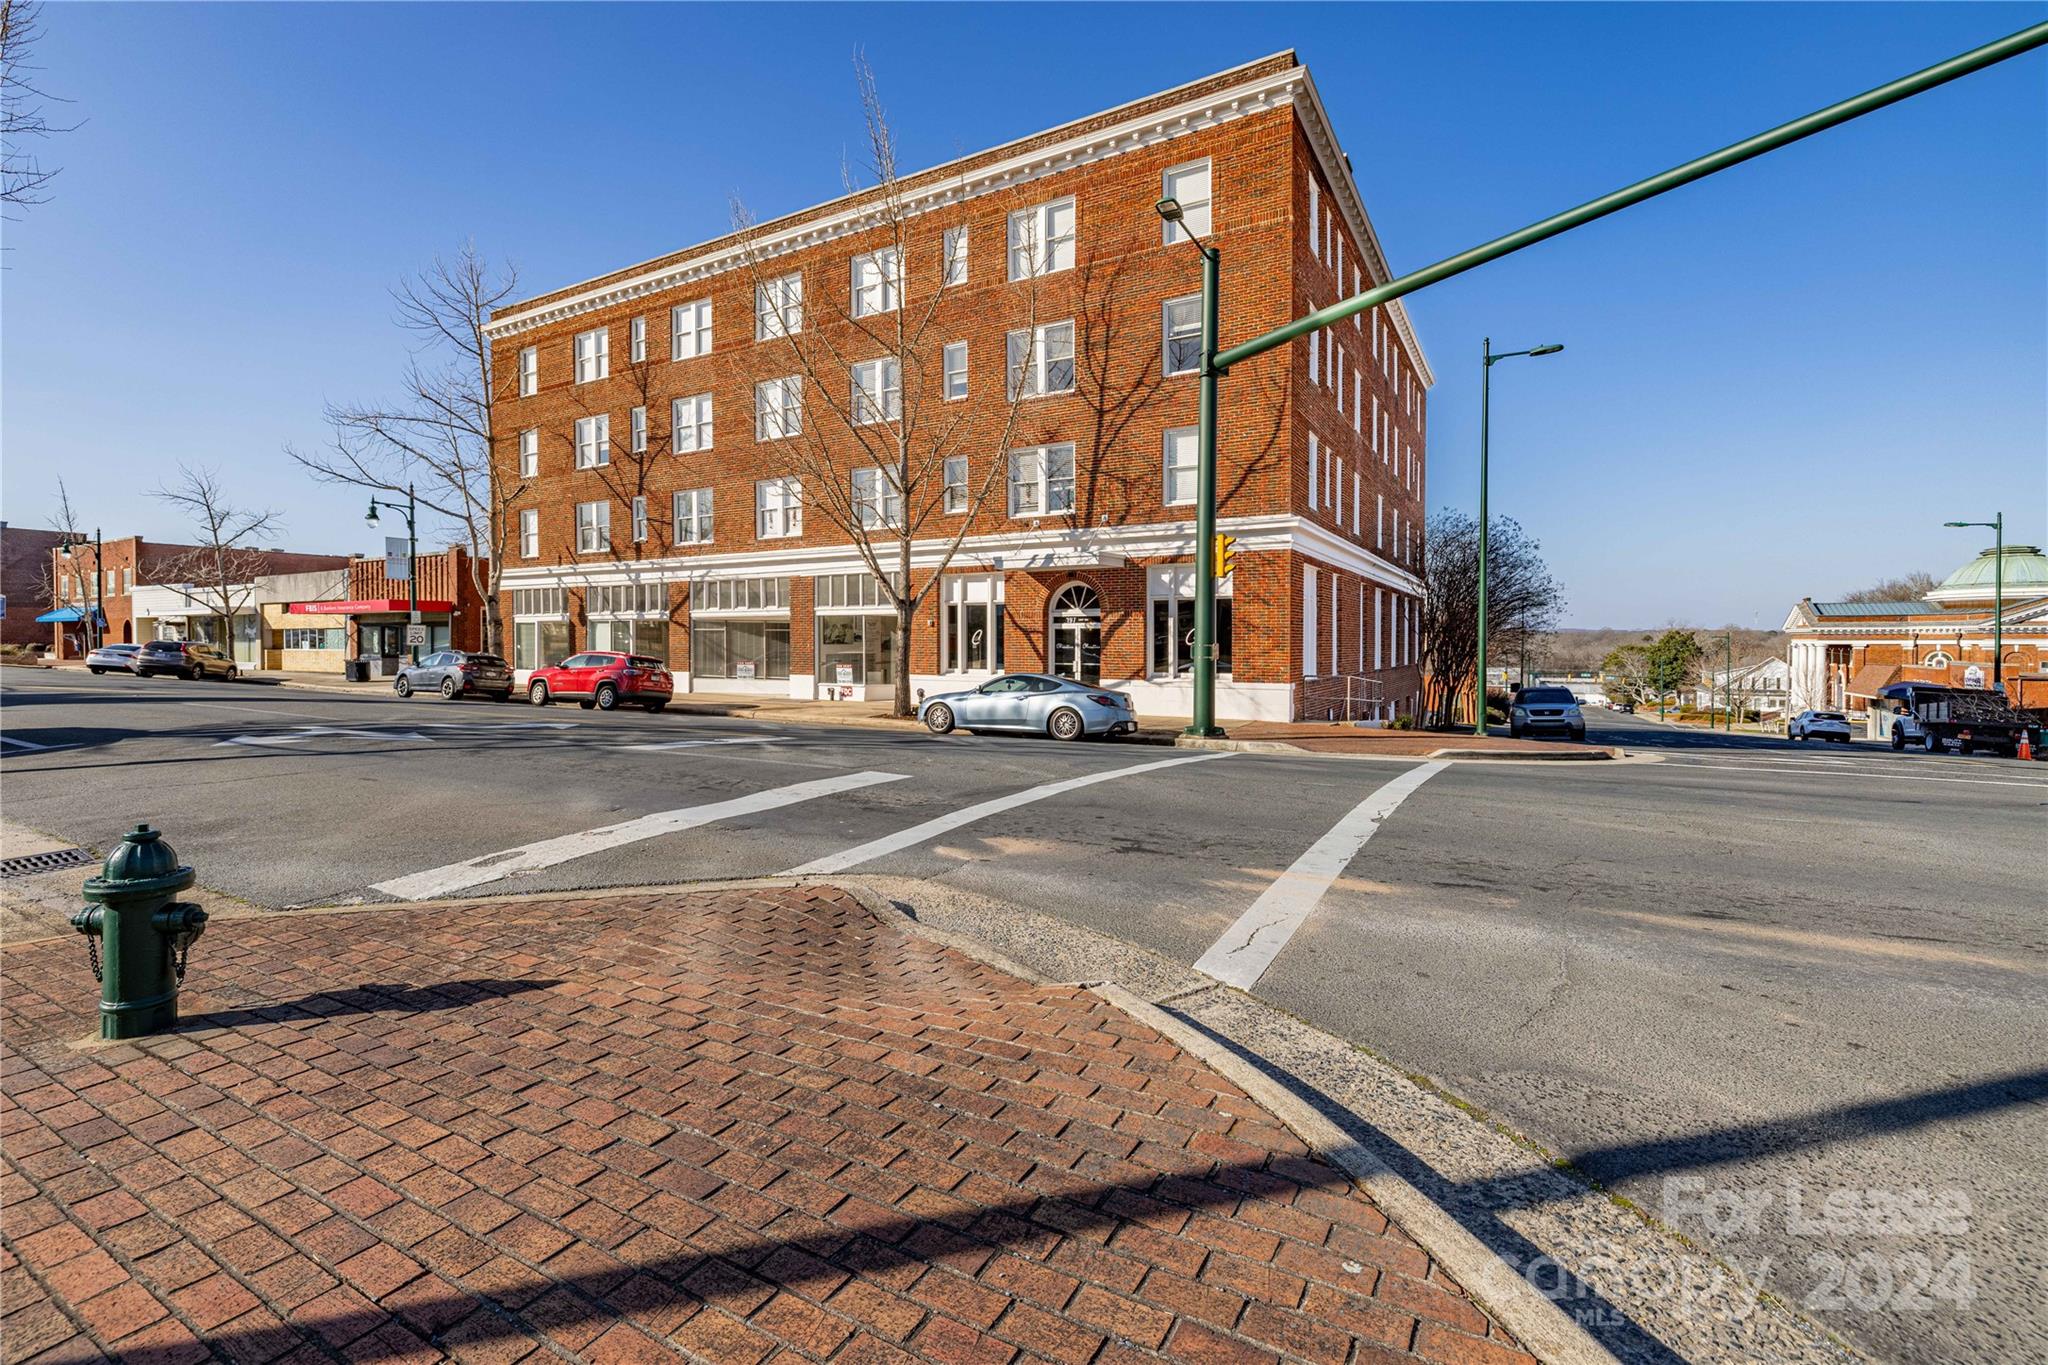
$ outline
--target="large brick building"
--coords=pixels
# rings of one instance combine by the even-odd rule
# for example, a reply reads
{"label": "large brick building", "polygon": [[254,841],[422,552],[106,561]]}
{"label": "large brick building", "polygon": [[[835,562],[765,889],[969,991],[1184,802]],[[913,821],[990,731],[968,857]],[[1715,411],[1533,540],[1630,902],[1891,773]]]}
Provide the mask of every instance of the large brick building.
{"label": "large brick building", "polygon": [[[930,362],[879,377],[890,417],[916,410],[975,434],[946,483],[994,490],[983,503],[931,485],[929,507],[914,509],[914,576],[933,573],[957,532],[960,549],[914,622],[908,666],[918,689],[957,687],[1002,669],[1056,672],[1122,686],[1152,716],[1189,713],[1200,259],[1155,216],[1154,202],[1171,192],[1222,254],[1223,344],[1247,338],[1389,278],[1384,256],[1307,69],[1286,52],[900,180],[904,236],[879,228],[875,194],[855,194],[499,310],[492,319],[495,475],[514,495],[502,604],[515,665],[524,669],[586,647],[663,653],[686,688],[828,697],[878,696],[895,677],[885,595],[819,497],[843,491],[798,487],[788,428],[803,421],[816,441],[849,404],[792,374],[790,330],[808,329],[860,386],[872,341],[846,315],[870,309],[914,319],[934,338]],[[1222,718],[1410,713],[1417,695],[1428,366],[1403,310],[1395,304],[1239,366],[1221,382],[1219,528],[1238,539],[1234,574],[1222,585]]]}
{"label": "large brick building", "polygon": [[2048,558],[2036,545],[2003,546],[2003,630],[1994,630],[2000,556],[1990,547],[1959,568],[1921,600],[1880,602],[1816,602],[1807,597],[1792,609],[1785,623],[1792,712],[1809,708],[1843,710],[1865,725],[1871,738],[1889,734],[1889,707],[1879,694],[1892,683],[1917,681],[1957,686],[1987,686],[1994,680],[1994,643],[2002,644],[2002,679],[2007,695],[2023,707],[2048,707]]}

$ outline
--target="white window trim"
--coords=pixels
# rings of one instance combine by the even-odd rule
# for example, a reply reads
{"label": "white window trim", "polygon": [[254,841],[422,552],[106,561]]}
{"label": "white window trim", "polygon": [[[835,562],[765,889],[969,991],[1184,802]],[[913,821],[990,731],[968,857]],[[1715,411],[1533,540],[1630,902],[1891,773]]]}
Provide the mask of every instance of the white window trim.
{"label": "white window trim", "polygon": [[[901,270],[900,253],[896,247],[891,246],[851,258],[850,266],[850,312],[856,318],[881,315],[897,311],[900,305],[901,287]],[[863,274],[868,267],[875,270],[877,278],[872,285],[863,284]],[[871,290],[878,294],[878,300],[872,307],[866,304],[865,297]]]}
{"label": "white window trim", "polygon": [[520,350],[518,357],[518,394],[522,397],[535,395],[538,390],[538,349],[532,345]]}
{"label": "white window trim", "polygon": [[[1029,329],[1015,329],[1005,334],[1005,383],[1015,390],[1011,399],[1029,399],[1070,395],[1078,390],[1078,332],[1073,321],[1069,319],[1037,325]],[[1069,369],[1069,381],[1066,387],[1055,389],[1047,387],[1050,363],[1054,362],[1045,338],[1048,331],[1061,327],[1067,328],[1070,336],[1070,352],[1066,359]],[[1021,336],[1029,336],[1027,362],[1023,375],[1012,378],[1009,356],[1011,340]],[[1027,391],[1025,387],[1027,380],[1033,386]]]}
{"label": "white window trim", "polygon": [[801,270],[763,281],[755,286],[756,340],[771,340],[802,333],[803,329],[803,278]]}
{"label": "white window trim", "polygon": [[[871,360],[853,363],[850,367],[851,410],[852,426],[876,425],[899,421],[901,417],[901,376],[899,358],[886,356]],[[874,369],[879,383],[879,391],[871,390],[862,377],[862,370]]]}
{"label": "white window trim", "polygon": [[970,240],[967,227],[963,225],[945,229],[942,238],[942,287],[964,287],[968,281],[969,245]]}
{"label": "white window trim", "polygon": [[[1009,450],[1005,456],[1006,508],[1011,519],[1031,520],[1071,516],[1073,512],[1074,484],[1077,478],[1074,442],[1061,442]],[[1049,506],[1052,483],[1047,474],[1047,457],[1058,451],[1065,451],[1069,462],[1068,496],[1066,508],[1053,509]],[[1034,476],[1029,482],[1037,489],[1037,508],[1030,510],[1017,510],[1014,491],[1019,482],[1015,475],[1016,459],[1021,456],[1033,459]]]}
{"label": "white window trim", "polygon": [[[578,554],[605,554],[611,551],[610,530],[610,500],[600,501],[576,504],[576,542]],[[592,519],[593,545],[586,547],[584,533],[586,528],[583,514],[586,509],[596,509],[597,515]]]}
{"label": "white window trim", "polygon": [[[757,540],[799,538],[803,533],[803,505],[801,480],[792,476],[779,476],[775,478],[755,481],[755,531]],[[781,528],[771,532],[763,529],[772,513]]]}
{"label": "white window trim", "polygon": [[539,472],[539,462],[540,434],[538,428],[529,428],[519,432],[519,459],[520,477],[525,478],[537,477]]}
{"label": "white window trim", "polygon": [[[1162,436],[1162,506],[1194,506],[1199,500],[1200,459],[1199,454],[1199,427],[1168,428]],[[1176,469],[1173,458],[1177,437],[1187,440],[1189,453],[1194,457],[1185,468],[1192,476],[1194,486],[1186,498],[1178,499],[1171,496]]]}
{"label": "white window trim", "polygon": [[[1161,358],[1163,376],[1174,377],[1199,374],[1201,367],[1201,343],[1202,319],[1200,310],[1201,296],[1197,294],[1166,299],[1161,305],[1162,343]],[[1171,360],[1175,336],[1172,323],[1172,313],[1175,305],[1191,303],[1195,306],[1195,326],[1192,334],[1195,341],[1194,363],[1186,368],[1174,369]]]}
{"label": "white window trim", "polygon": [[[968,343],[964,340],[945,344],[942,353],[942,387],[947,402],[963,401],[969,396],[968,377],[969,354]],[[953,359],[957,350],[959,359],[958,374],[960,378],[960,393],[951,392],[951,378],[954,372]]]}
{"label": "white window trim", "polygon": [[519,529],[521,557],[525,559],[536,559],[540,556],[539,509],[528,508],[519,510]]}
{"label": "white window trim", "polygon": [[636,495],[631,500],[630,508],[631,516],[631,533],[633,543],[644,543],[648,538],[649,533],[648,526],[647,501],[645,495]]}
{"label": "white window trim", "polygon": [[[712,300],[698,299],[671,307],[671,361],[678,361],[696,358],[711,353],[714,344]],[[689,340],[689,350],[683,349],[686,336]],[[701,324],[697,318],[701,309]]]}
{"label": "white window trim", "polygon": [[644,316],[634,316],[629,323],[629,362],[634,363],[645,362],[647,353],[646,342],[646,320]]}
{"label": "white window trim", "polygon": [[1308,435],[1307,462],[1308,484],[1308,508],[1312,511],[1318,510],[1319,478],[1319,448],[1318,437],[1311,431]]}
{"label": "white window trim", "polygon": [[[942,463],[942,512],[948,515],[964,515],[969,509],[970,499],[969,484],[970,468],[967,456],[947,456]],[[957,465],[961,476],[956,486],[951,478],[953,468]],[[955,505],[954,491],[957,486],[959,496]]]}
{"label": "white window trim", "polygon": [[[573,429],[574,434],[575,466],[578,470],[610,466],[609,413],[599,413],[576,419]],[[593,439],[589,442],[590,458],[586,460],[585,429],[591,433]]]}
{"label": "white window trim", "polygon": [[638,454],[646,453],[648,446],[648,430],[647,411],[644,406],[634,406],[629,411],[629,449],[631,453]]}
{"label": "white window trim", "polygon": [[[677,490],[671,497],[671,527],[673,543],[678,546],[711,544],[714,538],[713,517],[715,510],[715,500],[711,487]],[[685,534],[680,510],[682,499],[690,498],[692,534]],[[701,534],[694,533],[701,528]]]}
{"label": "white window trim", "polygon": [[[790,375],[758,381],[755,386],[755,438],[758,443],[787,439],[801,434],[803,427],[803,404],[802,379],[800,375]],[[771,385],[777,398],[772,410],[763,406]],[[771,411],[774,430],[766,435]],[[792,392],[796,395],[793,404],[788,398]]]}
{"label": "white window trim", "polygon": [[[1185,219],[1190,208],[1197,210],[1201,218],[1200,224],[1190,229],[1173,222],[1163,222],[1162,243],[1169,246],[1187,238],[1190,233],[1204,237],[1213,233],[1214,176],[1212,160],[1205,157],[1170,167],[1161,173],[1161,197],[1172,196],[1180,202]],[[1208,178],[1204,195],[1200,200],[1190,201],[1175,193],[1175,178],[1199,170]]]}
{"label": "white window trim", "polygon": [[[572,348],[575,382],[579,384],[601,381],[609,377],[609,326],[587,329],[575,335]],[[585,342],[591,343],[589,356],[585,352]],[[586,358],[589,362],[590,373],[586,373]]]}
{"label": "white window trim", "polygon": [[[901,528],[904,524],[904,498],[893,471],[879,465],[851,471],[850,476],[852,503],[862,529]],[[865,511],[861,485],[864,478],[872,478],[876,493],[875,510],[871,518]]]}
{"label": "white window trim", "polygon": [[[1078,236],[1078,212],[1075,197],[1070,195],[1011,212],[1007,220],[1007,273],[1011,282],[1041,277],[1073,268]],[[1062,206],[1068,211],[1071,227],[1064,237],[1046,236],[1048,219]],[[1024,249],[1028,269],[1020,273],[1017,268],[1020,244]],[[1021,239],[1019,232],[1020,219],[1028,226]],[[1059,263],[1062,245],[1067,259],[1064,264]]]}

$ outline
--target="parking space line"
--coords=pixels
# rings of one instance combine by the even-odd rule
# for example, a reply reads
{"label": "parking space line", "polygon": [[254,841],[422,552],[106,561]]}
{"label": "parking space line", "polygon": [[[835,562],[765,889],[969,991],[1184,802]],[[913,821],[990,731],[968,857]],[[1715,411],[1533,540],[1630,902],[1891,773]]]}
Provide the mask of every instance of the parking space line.
{"label": "parking space line", "polygon": [[1420,764],[1381,786],[1343,818],[1281,874],[1196,962],[1195,968],[1227,984],[1249,991],[1366,843],[1407,797],[1450,764],[1441,761]]}
{"label": "parking space line", "polygon": [[789,869],[782,876],[807,876],[843,871],[934,838],[939,835],[1008,810],[1107,781],[1230,756],[1222,752],[1210,752],[1120,768],[1044,784],[999,797],[934,818],[898,832]]}
{"label": "parking space line", "polygon": [[654,813],[616,824],[545,840],[374,884],[371,889],[400,899],[417,900],[446,895],[514,875],[539,870],[570,860],[679,831],[876,785],[905,779],[908,775],[866,771],[765,790],[725,801]]}
{"label": "parking space line", "polygon": [[713,739],[696,739],[621,745],[614,746],[623,752],[652,752],[714,746],[781,743],[789,741],[789,736],[757,736],[753,737]]}
{"label": "parking space line", "polygon": [[1984,778],[1948,777],[1876,772],[1866,769],[1840,770],[1829,767],[1769,767],[1746,764],[1705,761],[1693,757],[1681,760],[1668,760],[1665,766],[1673,768],[1707,768],[1780,774],[1801,773],[1852,778],[1860,780],[1898,780],[2014,786],[2041,789],[2048,788],[2048,781],[2005,780]]}

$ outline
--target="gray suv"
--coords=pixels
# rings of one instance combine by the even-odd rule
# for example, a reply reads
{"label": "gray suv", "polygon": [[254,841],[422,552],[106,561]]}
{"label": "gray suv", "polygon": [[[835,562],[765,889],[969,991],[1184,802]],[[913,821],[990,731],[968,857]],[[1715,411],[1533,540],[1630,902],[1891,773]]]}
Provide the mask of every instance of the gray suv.
{"label": "gray suv", "polygon": [[497,701],[507,701],[512,689],[512,672],[503,657],[490,654],[451,650],[438,652],[400,669],[392,686],[399,697],[411,697],[415,692],[433,691],[450,700],[466,695],[488,696]]}

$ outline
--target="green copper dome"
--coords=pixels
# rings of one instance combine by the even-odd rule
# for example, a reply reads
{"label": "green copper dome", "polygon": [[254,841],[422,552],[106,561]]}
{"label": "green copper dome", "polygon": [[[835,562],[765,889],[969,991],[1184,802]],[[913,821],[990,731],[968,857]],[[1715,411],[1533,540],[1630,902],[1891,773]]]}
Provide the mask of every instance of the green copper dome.
{"label": "green copper dome", "polygon": [[[2003,549],[2003,587],[2007,603],[2048,594],[2048,558],[2037,545],[2008,545]],[[1987,548],[1974,559],[1960,567],[1929,595],[1932,600],[1990,601],[1994,592],[1999,556],[1995,549]]]}

